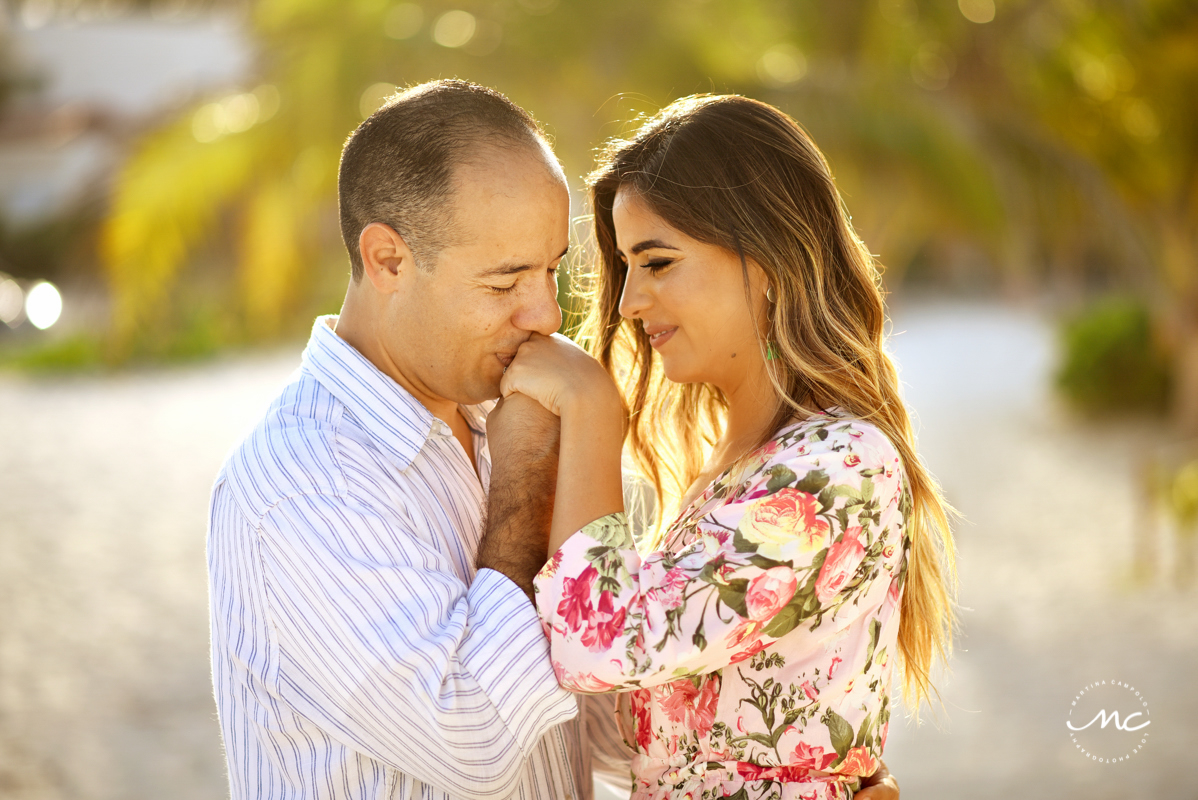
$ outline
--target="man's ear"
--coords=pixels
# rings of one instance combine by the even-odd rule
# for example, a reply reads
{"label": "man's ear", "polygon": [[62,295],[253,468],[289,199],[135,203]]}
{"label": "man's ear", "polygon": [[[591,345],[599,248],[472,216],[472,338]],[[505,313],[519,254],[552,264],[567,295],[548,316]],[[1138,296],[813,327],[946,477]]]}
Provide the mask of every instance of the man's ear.
{"label": "man's ear", "polygon": [[388,294],[398,290],[400,277],[407,271],[415,269],[414,257],[406,242],[392,227],[383,223],[375,222],[366,226],[362,231],[359,238],[359,249],[365,276],[379,293]]}

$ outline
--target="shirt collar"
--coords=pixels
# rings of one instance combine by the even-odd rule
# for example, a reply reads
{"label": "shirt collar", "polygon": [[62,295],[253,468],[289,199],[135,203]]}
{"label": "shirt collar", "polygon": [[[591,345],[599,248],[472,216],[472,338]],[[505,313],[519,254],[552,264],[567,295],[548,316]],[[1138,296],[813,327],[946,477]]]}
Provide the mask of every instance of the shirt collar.
{"label": "shirt collar", "polygon": [[459,405],[462,415],[473,432],[485,438],[486,434],[486,417],[495,405],[495,401],[487,401],[476,405]]}
{"label": "shirt collar", "polygon": [[431,412],[394,380],[380,371],[355,348],[335,333],[333,326],[337,319],[336,315],[317,317],[308,345],[303,354],[303,364],[327,390],[331,392],[359,421],[385,454],[401,471],[407,469],[424,445],[433,429],[435,419]]}

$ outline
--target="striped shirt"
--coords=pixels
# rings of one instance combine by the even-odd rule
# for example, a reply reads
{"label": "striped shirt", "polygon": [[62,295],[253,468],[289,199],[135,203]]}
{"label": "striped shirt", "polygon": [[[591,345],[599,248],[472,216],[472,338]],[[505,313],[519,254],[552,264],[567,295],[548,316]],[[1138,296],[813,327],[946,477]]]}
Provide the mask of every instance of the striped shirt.
{"label": "striped shirt", "polygon": [[472,433],[478,473],[448,427],[332,330],[335,317],[318,318],[300,367],[256,428],[229,456],[216,481],[211,502],[208,541],[214,687],[234,800],[242,798],[524,798],[591,798],[591,738],[610,740],[611,706],[579,716],[575,697],[558,687],[536,611],[520,589],[499,572],[474,568],[490,468],[483,406],[461,407]]}

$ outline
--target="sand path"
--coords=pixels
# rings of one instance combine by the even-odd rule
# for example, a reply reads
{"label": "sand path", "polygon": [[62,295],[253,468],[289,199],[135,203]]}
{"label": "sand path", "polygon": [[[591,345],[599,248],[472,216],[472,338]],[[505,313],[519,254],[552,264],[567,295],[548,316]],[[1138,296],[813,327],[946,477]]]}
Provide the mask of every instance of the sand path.
{"label": "sand path", "polygon": [[[921,449],[968,522],[960,528],[963,637],[943,689],[948,714],[940,729],[893,723],[886,755],[908,798],[1125,798],[1198,797],[1198,784],[1183,777],[1198,735],[1198,594],[1164,584],[1135,588],[1128,579],[1136,508],[1132,466],[1139,452],[1169,438],[1161,426],[1133,423],[1088,427],[1059,412],[1044,387],[1051,364],[1051,330],[1036,313],[989,305],[918,303],[897,309],[894,346],[921,423]],[[16,800],[192,800],[216,800],[226,793],[208,671],[204,530],[209,486],[223,457],[297,363],[298,347],[196,366],[122,376],[36,379],[0,374],[0,797]],[[1133,683],[1151,703],[1153,738],[1134,763],[1097,765],[1083,759],[1068,740],[1064,716],[1076,691],[1092,681],[1113,678]]]}

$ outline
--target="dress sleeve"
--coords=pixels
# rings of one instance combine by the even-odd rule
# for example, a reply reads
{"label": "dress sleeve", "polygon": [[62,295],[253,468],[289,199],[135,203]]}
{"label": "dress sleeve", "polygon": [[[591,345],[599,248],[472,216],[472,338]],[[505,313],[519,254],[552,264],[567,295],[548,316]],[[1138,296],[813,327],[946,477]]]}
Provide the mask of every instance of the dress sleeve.
{"label": "dress sleeve", "polygon": [[[274,690],[294,709],[341,743],[454,796],[466,798],[506,797],[515,787],[539,739],[551,727],[577,715],[575,698],[559,687],[548,664],[548,648],[534,610],[524,593],[504,575],[484,568],[468,585],[457,577],[442,555],[425,545],[417,535],[337,497],[304,494],[276,505],[263,521],[257,535],[271,629],[278,651]],[[358,545],[363,533],[396,543],[385,555]]]}
{"label": "dress sleeve", "polygon": [[696,519],[680,518],[668,531],[660,550],[639,554],[623,513],[595,520],[568,539],[535,579],[537,607],[550,642],[554,669],[563,686],[577,692],[601,692],[656,685],[718,669],[747,658],[800,627],[823,632],[841,629],[865,612],[864,594],[890,589],[891,569],[902,557],[903,523],[909,503],[897,452],[874,426],[843,421],[812,426],[768,444],[740,484],[714,487],[726,493],[726,501]]}

